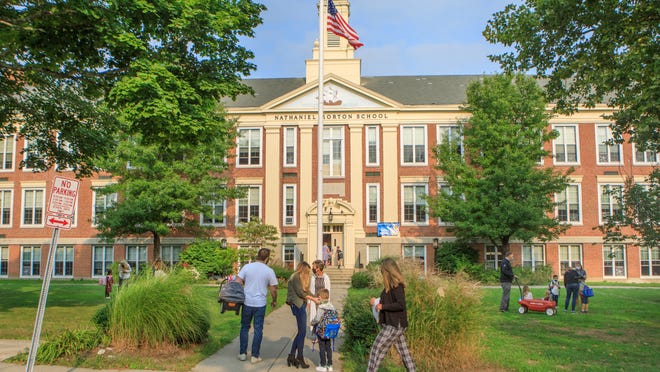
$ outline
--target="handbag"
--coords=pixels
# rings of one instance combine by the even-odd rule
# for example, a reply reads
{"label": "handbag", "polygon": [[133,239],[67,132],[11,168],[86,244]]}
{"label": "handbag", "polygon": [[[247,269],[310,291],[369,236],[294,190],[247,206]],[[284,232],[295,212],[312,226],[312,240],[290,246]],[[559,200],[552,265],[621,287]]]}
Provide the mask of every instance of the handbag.
{"label": "handbag", "polygon": [[585,285],[583,289],[583,295],[586,297],[592,297],[594,296],[594,292],[592,288],[586,285]]}

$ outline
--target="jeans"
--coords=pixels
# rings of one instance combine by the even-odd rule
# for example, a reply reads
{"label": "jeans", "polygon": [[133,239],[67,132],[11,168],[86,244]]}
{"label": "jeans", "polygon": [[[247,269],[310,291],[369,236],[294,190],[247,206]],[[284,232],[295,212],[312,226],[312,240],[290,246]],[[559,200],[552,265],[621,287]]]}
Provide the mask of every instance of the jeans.
{"label": "jeans", "polygon": [[323,339],[319,338],[318,341],[319,350],[320,358],[320,366],[332,366],[332,345],[333,339]]}
{"label": "jeans", "polygon": [[503,291],[502,294],[500,307],[499,311],[508,311],[509,308],[510,296],[511,287],[512,283],[510,282],[501,282],[501,286]]}
{"label": "jeans", "polygon": [[295,355],[297,351],[296,357],[301,358],[303,357],[303,352],[306,332],[307,326],[306,327],[307,320],[306,307],[304,303],[301,308],[299,308],[291,303],[291,308],[292,312],[296,319],[297,327],[298,331],[293,341],[290,354]]}
{"label": "jeans", "polygon": [[572,305],[571,310],[575,312],[576,302],[577,298],[579,289],[579,283],[571,283],[565,285],[566,291],[566,296],[564,309],[566,310],[568,309],[569,301],[572,296]]}
{"label": "jeans", "polygon": [[266,306],[260,307],[252,307],[243,305],[242,309],[240,337],[240,354],[247,354],[248,338],[249,329],[252,322],[254,323],[254,335],[252,343],[251,353],[252,357],[259,357],[260,353],[260,346],[262,341],[264,321],[266,310]]}

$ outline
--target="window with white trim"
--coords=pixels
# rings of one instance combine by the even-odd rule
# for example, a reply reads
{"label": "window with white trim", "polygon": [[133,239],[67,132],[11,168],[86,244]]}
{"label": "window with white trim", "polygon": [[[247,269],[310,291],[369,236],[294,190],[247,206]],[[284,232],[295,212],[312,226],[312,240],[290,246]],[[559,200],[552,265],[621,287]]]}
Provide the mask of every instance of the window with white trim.
{"label": "window with white trim", "polygon": [[[448,182],[443,181],[439,181],[438,184],[438,194],[452,195],[452,190]],[[438,225],[444,226],[448,225],[452,225],[451,224],[450,222],[442,221],[438,216]]]}
{"label": "window with white trim", "polygon": [[179,256],[183,249],[182,245],[175,245],[169,244],[171,245],[161,245],[160,250],[160,257],[162,261],[166,265],[171,268],[175,267],[180,261]]}
{"label": "window with white trim", "polygon": [[660,154],[656,152],[650,150],[642,151],[637,150],[635,142],[633,145],[633,164],[638,165],[655,165],[660,163]]}
{"label": "window with white trim", "polygon": [[14,134],[0,138],[0,171],[10,171],[14,169],[14,165],[15,145],[16,143]]}
{"label": "window with white trim", "polygon": [[425,197],[428,193],[427,186],[426,184],[402,184],[402,191],[403,195],[402,200],[402,214],[404,223],[410,225],[426,225],[428,221],[427,207]]}
{"label": "window with white trim", "polygon": [[566,271],[569,267],[574,268],[578,263],[582,264],[582,244],[560,244],[558,248],[559,248],[559,256],[561,271],[562,273]]}
{"label": "window with white trim", "polygon": [[581,223],[580,186],[579,184],[568,184],[565,190],[555,195],[555,199],[557,203],[556,212],[557,217],[560,222],[569,223]]}
{"label": "window with white trim", "polygon": [[366,221],[367,225],[374,225],[378,223],[380,215],[380,185],[371,183],[366,185],[366,203],[367,209],[366,213],[367,219]]}
{"label": "window with white trim", "polygon": [[322,159],[323,171],[323,175],[329,177],[342,177],[344,174],[344,157],[345,153],[344,148],[344,127],[340,126],[323,127],[323,154]]}
{"label": "window with white trim", "polygon": [[39,157],[39,153],[34,145],[29,144],[34,141],[27,139],[29,138],[24,138],[23,157],[23,164],[24,162],[23,171],[31,171],[34,169],[28,164]]}
{"label": "window with white trim", "polygon": [[25,246],[21,246],[21,272],[20,276],[24,278],[35,277],[40,277],[41,249],[39,245],[27,245]]}
{"label": "window with white trim", "polygon": [[537,268],[542,267],[545,263],[544,244],[523,244],[521,248],[521,252],[522,266],[531,268],[533,272]]}
{"label": "window with white trim", "polygon": [[12,217],[13,195],[13,190],[9,189],[2,189],[0,192],[0,226],[5,227],[11,227],[12,223]]}
{"label": "window with white trim", "polygon": [[554,156],[555,164],[575,164],[579,163],[579,154],[578,137],[577,133],[578,129],[576,125],[554,125],[553,129],[558,132],[559,136],[553,140],[554,146]]}
{"label": "window with white trim", "polygon": [[0,277],[6,277],[8,274],[8,246],[0,246]]}
{"label": "window with white trim", "polygon": [[460,126],[454,125],[438,125],[437,130],[437,143],[441,144],[445,142],[451,142],[457,146],[457,150],[458,154],[463,155],[463,138],[461,133]]}
{"label": "window with white trim", "polygon": [[93,259],[92,264],[92,276],[97,277],[101,277],[106,274],[108,269],[112,268],[114,260],[114,247],[111,245],[93,245],[92,248],[92,255]]}
{"label": "window with white trim", "polygon": [[603,184],[599,185],[599,194],[600,206],[599,215],[601,224],[606,222],[609,217],[616,216],[621,216],[623,213],[623,208],[621,202],[623,195],[623,185],[618,185]]}
{"label": "window with white trim", "polygon": [[491,270],[499,270],[500,268],[501,255],[497,246],[493,245],[486,245],[485,247],[484,256],[485,268]]}
{"label": "window with white trim", "polygon": [[283,226],[296,226],[296,184],[284,184],[283,187],[283,195],[284,193],[283,202]]}
{"label": "window with white trim", "polygon": [[206,226],[226,226],[226,200],[221,200],[219,201],[208,201],[204,203],[210,207],[210,213],[200,213],[200,224]]}
{"label": "window with white trim", "polygon": [[245,196],[237,200],[237,204],[236,225],[250,221],[252,217],[261,218],[261,186],[247,186]]}
{"label": "window with white trim", "polygon": [[147,259],[148,255],[146,246],[136,245],[126,245],[126,261],[131,265],[132,271],[135,274],[139,273],[140,270],[147,267]]}
{"label": "window with white trim", "polygon": [[426,260],[426,249],[425,245],[403,245],[403,258],[404,260],[408,259],[412,259],[414,262],[419,264],[424,267]]}
{"label": "window with white trim", "polygon": [[379,166],[379,126],[366,126],[365,144],[366,152],[366,166]]}
{"label": "window with white trim", "polygon": [[401,143],[402,165],[426,165],[427,161],[426,126],[403,126],[401,129]]}
{"label": "window with white trim", "polygon": [[290,269],[294,269],[297,262],[296,255],[297,257],[297,250],[295,245],[291,244],[286,244],[282,246],[282,259],[284,266]]}
{"label": "window with white trim", "polygon": [[603,244],[603,273],[604,277],[624,278],[627,276],[626,263],[626,247],[622,244]]}
{"label": "window with white trim", "polygon": [[58,277],[73,277],[74,257],[74,247],[69,245],[65,246],[57,246],[55,254],[54,269],[53,276]]}
{"label": "window with white trim", "polygon": [[100,219],[102,219],[108,209],[113,205],[117,203],[118,197],[118,193],[106,194],[101,193],[98,189],[93,189],[93,212],[92,217],[93,225],[97,225]]}
{"label": "window with white trim", "polygon": [[369,244],[368,246],[367,244],[367,263],[375,262],[379,260],[380,260],[381,256],[380,249],[380,245],[373,244]]}
{"label": "window with white trim", "polygon": [[611,144],[607,143],[613,139],[611,128],[607,125],[596,125],[597,162],[599,164],[622,164],[621,148],[621,144]]}
{"label": "window with white trim", "polygon": [[237,167],[246,166],[261,166],[261,155],[262,151],[261,144],[261,128],[238,128],[238,135]]}
{"label": "window with white trim", "polygon": [[45,199],[44,198],[45,190],[42,188],[29,188],[23,189],[23,206],[21,224],[23,226],[43,226],[44,220]]}
{"label": "window with white trim", "polygon": [[660,276],[660,247],[639,247],[640,251],[640,258],[641,276],[648,277],[656,277]]}
{"label": "window with white trim", "polygon": [[284,134],[283,157],[283,167],[295,167],[297,163],[297,127],[284,127]]}

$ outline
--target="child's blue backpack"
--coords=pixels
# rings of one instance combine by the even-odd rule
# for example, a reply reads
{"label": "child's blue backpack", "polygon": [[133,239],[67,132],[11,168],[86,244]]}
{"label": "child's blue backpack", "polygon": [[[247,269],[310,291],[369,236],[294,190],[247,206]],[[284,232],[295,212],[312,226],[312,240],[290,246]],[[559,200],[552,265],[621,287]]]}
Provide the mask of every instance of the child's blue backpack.
{"label": "child's blue backpack", "polygon": [[337,337],[341,324],[336,310],[325,310],[322,318],[316,327],[315,334],[321,339],[333,339]]}

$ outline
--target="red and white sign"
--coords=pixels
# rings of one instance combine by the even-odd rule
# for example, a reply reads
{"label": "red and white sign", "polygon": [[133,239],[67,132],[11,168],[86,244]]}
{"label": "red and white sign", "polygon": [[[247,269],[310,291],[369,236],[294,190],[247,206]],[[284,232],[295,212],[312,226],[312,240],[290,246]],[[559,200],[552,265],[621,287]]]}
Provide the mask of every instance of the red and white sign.
{"label": "red and white sign", "polygon": [[67,217],[63,217],[55,215],[47,215],[46,224],[46,226],[50,227],[67,229],[71,229],[72,221],[72,219]]}
{"label": "red and white sign", "polygon": [[48,210],[49,213],[58,214],[67,217],[72,217],[75,212],[75,206],[77,202],[80,181],[73,179],[69,179],[61,177],[55,177],[51,192]]}

